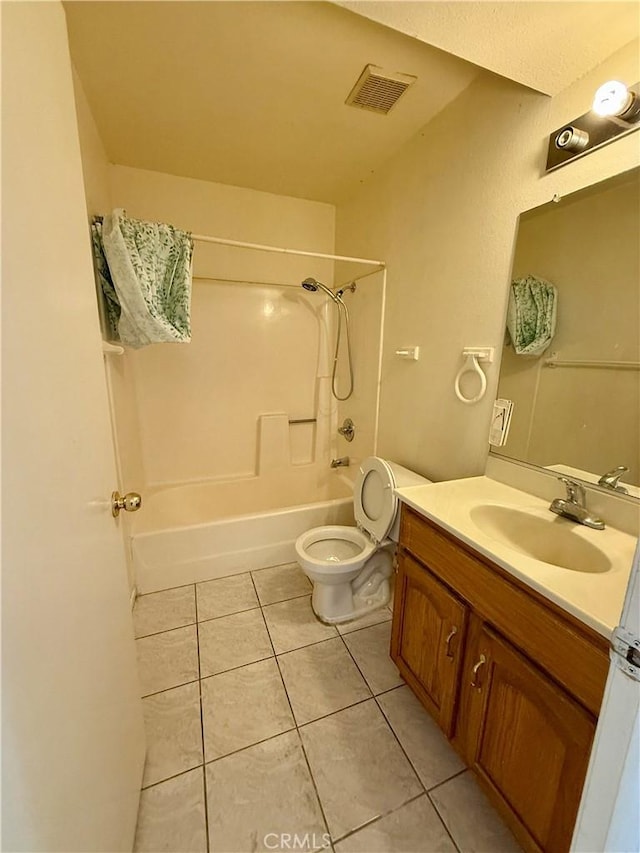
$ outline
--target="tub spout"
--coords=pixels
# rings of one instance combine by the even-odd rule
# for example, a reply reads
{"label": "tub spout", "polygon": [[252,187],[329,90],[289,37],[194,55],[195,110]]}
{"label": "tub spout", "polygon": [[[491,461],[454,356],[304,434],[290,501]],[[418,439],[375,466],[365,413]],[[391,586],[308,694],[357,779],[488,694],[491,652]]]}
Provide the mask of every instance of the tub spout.
{"label": "tub spout", "polygon": [[350,463],[349,456],[343,456],[345,457],[340,457],[336,459],[331,459],[331,468],[348,467]]}

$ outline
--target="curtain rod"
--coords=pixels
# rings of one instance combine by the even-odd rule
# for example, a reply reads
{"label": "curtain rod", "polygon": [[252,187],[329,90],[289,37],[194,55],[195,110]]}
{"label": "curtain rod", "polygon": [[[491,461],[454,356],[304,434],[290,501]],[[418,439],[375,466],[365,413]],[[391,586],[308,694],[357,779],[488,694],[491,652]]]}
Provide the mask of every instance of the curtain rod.
{"label": "curtain rod", "polygon": [[284,283],[285,282],[262,281],[254,279],[232,279],[219,276],[214,276],[198,275],[194,274],[191,278],[195,281],[210,282],[215,282],[227,284],[242,284],[260,286],[273,286],[278,287],[300,289],[300,283],[296,284]]}
{"label": "curtain rod", "polygon": [[383,261],[371,259],[336,255],[299,250],[260,244],[202,235],[192,234],[192,239],[196,241],[269,252],[319,258],[324,259],[358,263],[378,266],[383,269],[386,265]]}
{"label": "curtain rod", "polygon": [[594,368],[626,370],[640,370],[640,362],[626,361],[606,361],[584,360],[562,360],[551,357],[544,360],[544,365],[549,368],[557,368],[561,367],[576,368]]}

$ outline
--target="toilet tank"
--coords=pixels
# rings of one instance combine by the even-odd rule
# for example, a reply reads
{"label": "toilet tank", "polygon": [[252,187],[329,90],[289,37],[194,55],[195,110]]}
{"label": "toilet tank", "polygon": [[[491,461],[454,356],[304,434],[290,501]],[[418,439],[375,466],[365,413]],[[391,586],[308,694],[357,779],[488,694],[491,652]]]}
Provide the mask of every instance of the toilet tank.
{"label": "toilet tank", "polygon": [[[385,459],[393,474],[396,488],[400,488],[427,484],[433,482],[426,478],[394,462]],[[391,528],[387,537],[397,543],[399,538],[400,520],[400,501],[398,500],[395,519]]]}

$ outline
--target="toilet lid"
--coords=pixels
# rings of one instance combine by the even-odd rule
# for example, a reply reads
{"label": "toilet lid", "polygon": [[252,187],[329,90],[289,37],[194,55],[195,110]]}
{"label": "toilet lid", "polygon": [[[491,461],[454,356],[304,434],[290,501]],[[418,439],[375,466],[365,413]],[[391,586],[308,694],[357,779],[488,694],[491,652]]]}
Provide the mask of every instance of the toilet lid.
{"label": "toilet lid", "polygon": [[398,500],[393,492],[395,482],[391,468],[385,461],[377,457],[369,457],[361,463],[354,487],[354,515],[358,527],[368,532],[373,540],[379,543],[386,537],[394,521],[397,509]]}

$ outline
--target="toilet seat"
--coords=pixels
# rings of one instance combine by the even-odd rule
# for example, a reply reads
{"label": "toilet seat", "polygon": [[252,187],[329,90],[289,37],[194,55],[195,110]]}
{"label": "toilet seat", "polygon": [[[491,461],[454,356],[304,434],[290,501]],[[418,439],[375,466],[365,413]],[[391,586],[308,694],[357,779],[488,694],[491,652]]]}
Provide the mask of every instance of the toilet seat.
{"label": "toilet seat", "polygon": [[[363,565],[378,547],[367,534],[352,526],[334,525],[329,525],[311,529],[297,538],[295,545],[298,558],[302,561],[313,563],[314,567],[328,576],[342,574],[346,571]],[[349,554],[349,545],[356,547],[356,551]]]}
{"label": "toilet seat", "polygon": [[369,457],[363,461],[359,468],[354,487],[354,515],[358,529],[365,531],[369,534],[374,543],[378,544],[386,538],[396,517],[398,500],[394,493],[395,478],[390,465],[384,460],[378,457]]}

